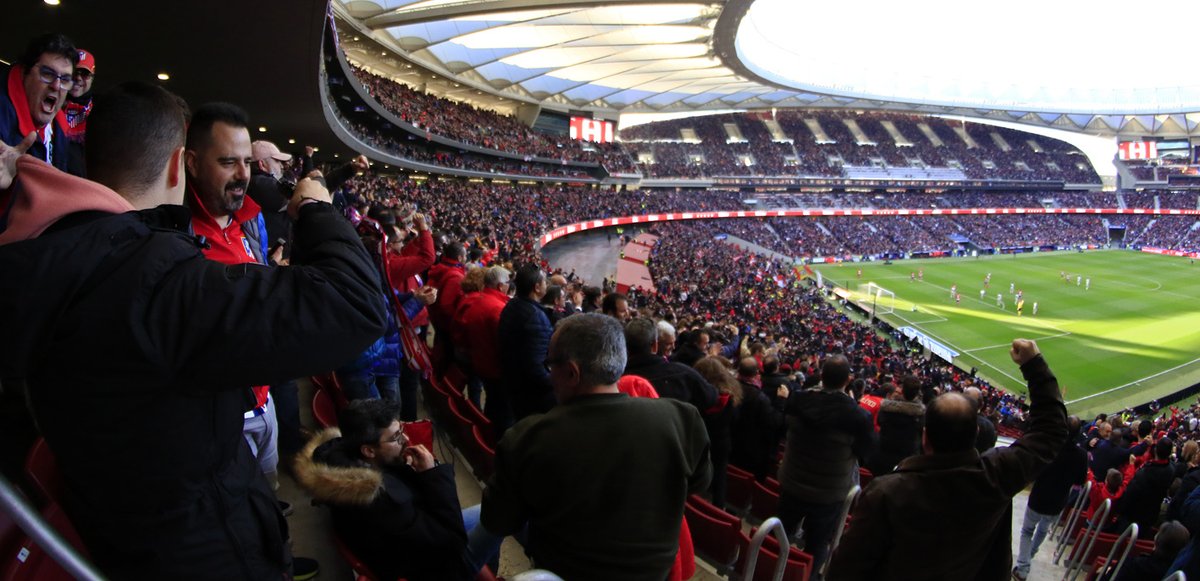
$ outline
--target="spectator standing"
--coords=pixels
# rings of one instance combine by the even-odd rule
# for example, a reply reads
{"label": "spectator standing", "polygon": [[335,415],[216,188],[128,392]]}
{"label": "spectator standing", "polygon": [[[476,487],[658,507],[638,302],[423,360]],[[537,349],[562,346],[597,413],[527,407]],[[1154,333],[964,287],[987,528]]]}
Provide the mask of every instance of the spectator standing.
{"label": "spectator standing", "polygon": [[710,490],[712,503],[719,508],[724,508],[727,495],[727,469],[732,449],[732,426],[744,396],[742,388],[725,359],[718,357],[705,357],[696,363],[695,368],[704,379],[716,388],[719,394],[718,403],[708,410],[703,416],[711,444],[711,455],[713,467],[713,476]]}
{"label": "spectator standing", "polygon": [[512,427],[497,447],[495,474],[484,491],[482,525],[495,534],[514,534],[528,523],[528,551],[536,568],[547,569],[564,578],[581,581],[614,579],[656,581],[666,579],[675,559],[686,496],[706,489],[710,480],[709,442],[699,414],[691,406],[668,399],[631,398],[619,392],[616,385],[625,367],[626,349],[621,325],[611,317],[583,313],[563,320],[552,337],[547,358],[557,405],[547,414],[530,416]]}
{"label": "spectator standing", "polygon": [[657,354],[658,330],[653,320],[643,317],[630,321],[625,326],[625,343],[629,349],[625,374],[643,377],[652,384],[660,397],[678,400],[691,404],[698,412],[703,413],[717,403],[718,397],[715,388],[711,385],[693,368],[677,363],[667,361]]}
{"label": "spectator standing", "polygon": [[466,294],[460,304],[455,319],[455,326],[460,330],[454,334],[456,346],[460,346],[469,357],[471,372],[482,380],[486,397],[484,412],[497,432],[501,433],[513,424],[511,397],[507,392],[503,381],[499,342],[499,321],[503,309],[509,300],[508,291],[511,276],[511,272],[503,267],[494,266],[487,269],[484,276],[484,288],[479,292]]}
{"label": "spectator standing", "polygon": [[37,137],[27,153],[64,171],[71,170],[70,151],[63,125],[58,119],[74,83],[74,71],[79,59],[79,53],[72,41],[65,36],[51,33],[35,38],[28,43],[19,60],[5,71],[6,82],[0,88],[0,140],[11,146],[19,145],[31,133],[36,133]]}
{"label": "spectator standing", "polygon": [[785,456],[779,474],[781,489],[779,516],[786,530],[792,535],[803,520],[805,550],[814,556],[813,571],[820,571],[828,553],[828,544],[832,538],[845,497],[854,484],[858,469],[873,452],[876,445],[874,427],[869,416],[846,391],[851,378],[849,361],[843,355],[830,355],[822,365],[820,386],[792,394],[787,400],[785,411],[788,426]]}
{"label": "spectator standing", "polygon": [[1011,537],[1012,497],[1026,487],[1052,459],[1067,437],[1066,411],[1056,380],[1034,342],[1017,338],[1010,353],[1029,383],[1031,426],[1013,446],[992,450],[981,456],[974,448],[977,427],[975,407],[959,393],[939,395],[927,409],[924,436],[925,454],[902,461],[895,473],[875,479],[864,491],[852,516],[853,522],[832,561],[829,576],[836,579],[909,579],[913,578],[1002,580],[1010,577],[1012,548]]}
{"label": "spectator standing", "polygon": [[785,386],[778,386],[774,398],[768,396],[763,389],[757,361],[752,357],[743,357],[739,362],[737,370],[741,390],[744,395],[741,405],[737,410],[736,418],[732,428],[732,447],[730,463],[751,473],[760,481],[765,481],[778,454],[779,444],[785,427],[783,409],[789,392]]}
{"label": "spectator standing", "polygon": [[[545,275],[536,264],[526,264],[517,268],[514,279],[515,296],[505,304],[499,318],[498,335],[501,368],[505,391],[511,398],[514,422],[530,415],[549,411],[554,405],[554,397],[545,363],[548,346],[554,328],[539,303],[547,288]],[[502,435],[507,426],[497,428],[497,440]]]}
{"label": "spectator standing", "polygon": [[[204,259],[198,240],[187,232],[188,214],[183,203],[185,112],[178,98],[154,85],[130,82],[98,97],[89,122],[88,174],[121,193],[63,174],[33,160],[16,160],[22,195],[33,196],[0,239],[0,264],[8,275],[0,283],[7,337],[21,339],[0,349],[0,377],[24,377],[31,398],[30,406],[57,461],[71,497],[67,510],[97,566],[109,577],[128,579],[196,578],[279,579],[288,571],[287,527],[261,469],[242,436],[242,414],[253,401],[246,387],[319,372],[354,354],[382,331],[385,311],[372,297],[378,281],[354,232],[331,206],[328,192],[315,181],[302,182],[291,210],[298,219],[297,254],[304,266],[272,269],[252,264],[229,266]],[[69,365],[50,355],[72,353]],[[40,236],[48,226],[55,236]]]}
{"label": "spectator standing", "polygon": [[921,380],[915,376],[910,375],[901,379],[901,386],[893,390],[892,394],[881,402],[877,418],[879,433],[879,449],[867,466],[875,477],[891,473],[899,462],[905,458],[920,453],[921,437],[924,425],[925,406],[922,402]]}
{"label": "spectator standing", "polygon": [[73,82],[62,110],[64,123],[60,123],[71,149],[69,160],[71,166],[69,174],[85,176],[84,144],[86,136],[86,121],[92,107],[94,75],[96,66],[94,56],[86,50],[78,49],[78,61],[74,68]]}
{"label": "spectator standing", "polygon": [[1022,581],[1028,578],[1032,561],[1050,529],[1066,505],[1072,487],[1083,484],[1088,473],[1086,453],[1079,447],[1080,419],[1071,415],[1068,419],[1068,437],[1056,457],[1035,480],[1029,496],[1021,530],[1016,564],[1012,573],[1015,579]]}

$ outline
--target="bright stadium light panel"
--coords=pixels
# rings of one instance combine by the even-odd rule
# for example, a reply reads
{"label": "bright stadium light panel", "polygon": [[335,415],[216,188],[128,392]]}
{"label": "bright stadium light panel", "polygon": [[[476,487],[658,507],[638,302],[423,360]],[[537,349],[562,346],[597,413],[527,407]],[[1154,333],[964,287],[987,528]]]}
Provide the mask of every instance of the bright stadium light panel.
{"label": "bright stadium light panel", "polygon": [[[756,0],[740,23],[736,39],[738,58],[754,73],[770,81],[798,89],[847,96],[936,105],[973,106],[1014,110],[1093,113],[1164,113],[1200,110],[1200,81],[1181,64],[1189,48],[1182,36],[1168,35],[1150,39],[1118,34],[1130,4],[1113,0],[1013,0],[1006,2],[963,2],[956,0],[917,0],[910,2],[875,0],[848,3],[795,0]],[[1200,2],[1172,5],[1169,18],[1174,22],[1195,22],[1200,15]]]}

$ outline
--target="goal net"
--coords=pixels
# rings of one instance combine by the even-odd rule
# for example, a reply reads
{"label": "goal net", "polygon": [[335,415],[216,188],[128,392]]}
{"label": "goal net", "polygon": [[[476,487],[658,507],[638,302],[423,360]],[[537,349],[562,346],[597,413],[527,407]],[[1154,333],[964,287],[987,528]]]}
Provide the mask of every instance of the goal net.
{"label": "goal net", "polygon": [[876,316],[890,314],[894,313],[896,302],[894,293],[872,282],[859,285],[856,290],[855,297],[856,301],[860,305]]}

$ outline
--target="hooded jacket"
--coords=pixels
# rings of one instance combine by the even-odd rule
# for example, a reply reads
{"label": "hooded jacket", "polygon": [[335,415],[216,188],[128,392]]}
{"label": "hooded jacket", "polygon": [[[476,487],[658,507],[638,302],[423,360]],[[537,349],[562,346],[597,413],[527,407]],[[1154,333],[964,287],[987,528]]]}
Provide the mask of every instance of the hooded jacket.
{"label": "hooded jacket", "polygon": [[879,430],[879,448],[867,466],[875,476],[891,473],[900,460],[921,452],[921,442],[924,423],[925,406],[920,402],[919,398],[915,401],[882,399],[876,420]]}
{"label": "hooded jacket", "polygon": [[296,458],[296,479],[316,500],[331,506],[335,530],[342,540],[381,579],[405,578],[411,581],[441,581],[473,578],[463,559],[466,535],[451,465],[440,465],[420,473],[405,465],[381,469],[346,454],[339,429],[331,428],[317,434]]}
{"label": "hooded jacket", "polygon": [[295,258],[303,267],[269,268],[251,264],[228,266],[205,260],[196,239],[185,232],[191,216],[181,205],[117,214],[129,206],[110,189],[65,175],[32,158],[21,157],[16,184],[8,192],[13,203],[0,244],[0,378],[25,380],[31,410],[64,476],[66,509],[100,568],[110,577],[128,579],[276,579],[288,564],[285,523],[259,467],[242,438],[243,412],[253,400],[247,387],[321,372],[352,356],[382,333],[385,311],[375,292],[379,280],[351,227],[327,204],[309,204],[300,210]]}

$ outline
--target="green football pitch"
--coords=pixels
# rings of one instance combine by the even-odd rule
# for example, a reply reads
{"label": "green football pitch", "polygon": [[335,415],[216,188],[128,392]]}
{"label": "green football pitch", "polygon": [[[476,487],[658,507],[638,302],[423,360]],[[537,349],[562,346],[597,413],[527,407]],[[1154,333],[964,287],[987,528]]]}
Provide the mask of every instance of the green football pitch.
{"label": "green football pitch", "polygon": [[[1200,267],[1188,259],[1117,250],[1039,253],[993,257],[897,261],[890,265],[875,263],[816,266],[824,278],[850,290],[868,309],[875,300],[881,318],[898,327],[911,326],[960,354],[954,360],[962,368],[976,367],[983,378],[1012,392],[1026,392],[1019,370],[1007,354],[1012,338],[1035,339],[1059,379],[1071,412],[1085,416],[1141,404],[1200,382]],[[871,282],[895,294],[893,300],[886,292],[865,300],[862,287]],[[1010,283],[1025,294],[1024,314],[1018,318]],[[1076,276],[1091,280],[1090,290],[1076,283]],[[910,281],[910,273],[923,269],[923,280]],[[956,285],[962,302],[951,299],[951,285]],[[991,273],[990,288],[984,289],[984,278]],[[1003,307],[997,306],[997,293],[1002,295]],[[1038,314],[1032,315],[1033,303],[1038,302]],[[1066,282],[1061,272],[1070,273]]]}

